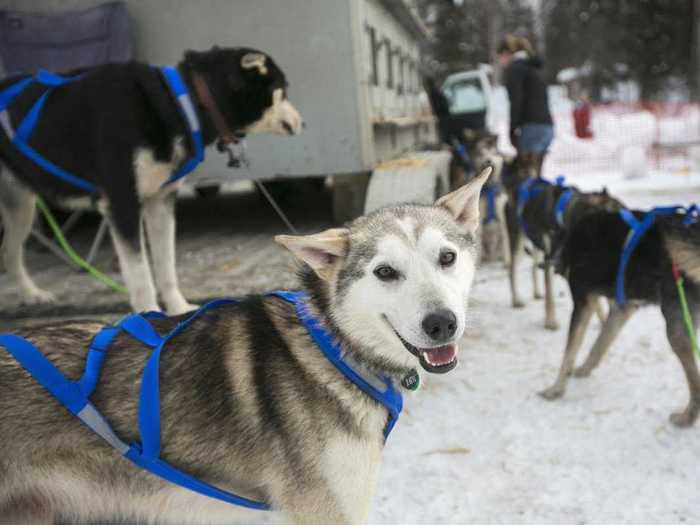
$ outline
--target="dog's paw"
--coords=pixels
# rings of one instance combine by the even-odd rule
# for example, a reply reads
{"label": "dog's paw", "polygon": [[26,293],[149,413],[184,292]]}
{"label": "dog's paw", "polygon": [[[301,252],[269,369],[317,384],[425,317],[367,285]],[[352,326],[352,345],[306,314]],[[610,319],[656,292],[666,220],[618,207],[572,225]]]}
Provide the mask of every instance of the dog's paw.
{"label": "dog's paw", "polygon": [[697,415],[691,413],[686,410],[686,411],[671,414],[669,418],[672,424],[680,428],[686,428],[692,426],[696,419]]}
{"label": "dog's paw", "polygon": [[544,325],[545,329],[549,330],[554,331],[558,330],[560,328],[559,323],[555,320],[546,320]]}
{"label": "dog's paw", "polygon": [[538,292],[534,292],[533,295],[534,300],[541,300],[545,297],[544,296],[542,293]]}
{"label": "dog's paw", "polygon": [[21,298],[21,303],[27,305],[51,304],[56,302],[56,296],[52,293],[38,288],[34,288],[29,290],[24,291]]}
{"label": "dog's paw", "polygon": [[175,305],[172,307],[168,307],[167,310],[168,315],[173,316],[181,315],[182,314],[196,310],[201,306],[199,305],[186,302]]}
{"label": "dog's paw", "polygon": [[538,395],[544,399],[551,401],[560,398],[564,394],[564,390],[557,386],[553,386],[538,393]]}
{"label": "dog's paw", "polygon": [[523,308],[525,307],[525,303],[521,300],[520,299],[516,299],[512,301],[512,307],[515,308]]}

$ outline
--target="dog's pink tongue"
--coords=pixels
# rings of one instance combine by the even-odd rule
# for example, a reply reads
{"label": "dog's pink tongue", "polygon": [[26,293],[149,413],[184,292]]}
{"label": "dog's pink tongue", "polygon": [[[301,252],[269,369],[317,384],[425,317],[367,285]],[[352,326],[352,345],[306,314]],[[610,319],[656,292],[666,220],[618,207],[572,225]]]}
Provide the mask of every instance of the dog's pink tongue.
{"label": "dog's pink tongue", "polygon": [[458,348],[455,344],[448,345],[428,350],[424,352],[427,361],[433,365],[443,365],[448,364],[454,360],[457,356]]}

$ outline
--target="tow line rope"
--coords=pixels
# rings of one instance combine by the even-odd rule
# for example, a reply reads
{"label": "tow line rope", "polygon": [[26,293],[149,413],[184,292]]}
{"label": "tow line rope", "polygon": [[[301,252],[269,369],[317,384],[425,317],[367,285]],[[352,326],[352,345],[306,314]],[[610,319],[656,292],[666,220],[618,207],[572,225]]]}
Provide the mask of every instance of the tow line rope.
{"label": "tow line rope", "polygon": [[37,205],[44,216],[57,241],[68,257],[78,266],[84,270],[95,279],[112,289],[120,293],[128,294],[128,290],[123,286],[98,270],[78,255],[65,238],[59,226],[49,208],[41,198],[37,196]]}
{"label": "tow line rope", "polygon": [[672,270],[678,293],[683,317],[684,323],[695,354],[700,358],[700,350],[698,346],[697,337],[693,319],[690,313],[685,294],[683,283],[683,278],[677,263],[673,262],[672,265]]}

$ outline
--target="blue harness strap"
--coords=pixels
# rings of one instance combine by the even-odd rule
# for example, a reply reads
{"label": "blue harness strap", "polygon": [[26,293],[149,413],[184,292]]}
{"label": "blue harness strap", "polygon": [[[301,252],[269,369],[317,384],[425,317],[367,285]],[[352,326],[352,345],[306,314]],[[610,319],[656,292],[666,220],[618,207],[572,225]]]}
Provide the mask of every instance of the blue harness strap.
{"label": "blue harness strap", "polygon": [[163,66],[161,71],[174,97],[177,99],[180,110],[190,132],[190,138],[193,152],[193,156],[186,161],[183,165],[178,168],[164,184],[164,186],[172,183],[191,173],[204,159],[204,143],[200,124],[192,101],[185,84],[178,72],[176,68],[169,66]]}
{"label": "blue harness strap", "polygon": [[564,223],[565,215],[566,211],[569,204],[575,194],[575,189],[570,188],[562,192],[555,206],[554,214],[556,223],[561,227],[565,227],[565,221]]}
{"label": "blue harness strap", "polygon": [[[29,141],[38,121],[47,99],[55,89],[80,79],[82,75],[64,77],[41,69],[34,77],[27,77],[11,85],[0,93],[0,123],[8,138],[19,151],[46,172],[88,193],[95,193],[99,191],[95,185],[63,169],[47,159],[29,145]],[[198,118],[185,84],[175,68],[168,66],[160,68],[170,90],[177,101],[181,113],[189,130],[193,154],[162,186],[168,185],[193,171],[204,158],[204,143]],[[33,84],[38,84],[47,88],[34,103],[15,130],[12,126],[8,106],[28,87]]]}
{"label": "blue harness strap", "polygon": [[[69,380],[37,349],[23,338],[9,334],[0,334],[0,347],[4,347],[28,373],[86,425],[137,466],[167,481],[197,493],[235,505],[257,510],[270,510],[269,504],[252,500],[223,490],[195,478],[177,469],[161,458],[161,427],[159,373],[160,357],[166,344],[208,311],[237,301],[233,299],[220,299],[207,303],[181,322],[165,336],[161,336],[148,320],[166,317],[159,313],[131,314],[115,325],[103,327],[90,342],[84,373],[78,382]],[[128,445],[119,439],[107,421],[89,400],[98,383],[106,352],[116,337],[123,332],[152,349],[142,376],[138,412],[138,423],[141,442]],[[402,409],[402,395],[394,387],[391,379],[360,373],[360,367],[344,355],[331,336],[309,312],[306,305],[306,295],[302,292],[279,292],[269,294],[293,304],[299,318],[326,358],[347,378],[388,410],[389,417],[384,433],[385,440],[393,428]]]}
{"label": "blue harness strap", "polygon": [[312,338],[329,361],[346,377],[360,389],[387,409],[389,417],[384,433],[385,440],[392,430],[402,410],[403,400],[401,393],[395,389],[390,378],[386,377],[375,377],[369,374],[362,374],[358,363],[353,363],[351,358],[347,355],[343,355],[341,349],[335,342],[331,334],[321,326],[317,319],[310,314],[306,305],[306,295],[302,292],[273,292],[272,294],[294,305],[298,316],[307,329]]}
{"label": "blue harness strap", "polygon": [[482,190],[482,195],[484,195],[486,199],[487,205],[487,213],[485,217],[482,222],[485,225],[489,224],[497,220],[496,205],[496,198],[499,192],[499,188],[493,184],[485,185]]}
{"label": "blue harness strap", "polygon": [[638,220],[634,214],[628,209],[620,209],[619,214],[623,221],[630,227],[630,231],[624,243],[618,266],[616,277],[616,301],[621,307],[627,303],[625,292],[625,275],[627,267],[633,252],[641,239],[652,226],[659,215],[672,215],[678,213],[685,213],[684,225],[689,225],[696,221],[698,216],[698,207],[694,205],[688,208],[681,206],[677,206],[655,207],[645,213],[641,220]]}
{"label": "blue harness strap", "polygon": [[517,199],[516,216],[521,227],[527,237],[532,241],[532,237],[528,229],[524,216],[525,207],[529,201],[531,199],[541,194],[545,188],[552,184],[547,180],[542,178],[529,178],[518,186]]}

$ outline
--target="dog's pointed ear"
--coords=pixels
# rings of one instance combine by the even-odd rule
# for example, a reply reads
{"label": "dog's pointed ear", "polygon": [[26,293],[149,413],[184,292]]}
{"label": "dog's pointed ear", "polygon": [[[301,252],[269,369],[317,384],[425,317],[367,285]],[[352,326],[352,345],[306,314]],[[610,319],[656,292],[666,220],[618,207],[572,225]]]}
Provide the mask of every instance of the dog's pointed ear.
{"label": "dog's pointed ear", "polygon": [[256,52],[251,52],[245,54],[241,59],[241,66],[244,70],[248,70],[256,68],[261,75],[267,75],[266,57],[264,54]]}
{"label": "dog's pointed ear", "polygon": [[347,252],[349,240],[349,231],[345,228],[332,228],[317,234],[302,236],[279,235],[275,237],[275,241],[289,249],[296,257],[310,266],[318,276],[327,281],[331,279]]}
{"label": "dog's pointed ear", "polygon": [[607,186],[604,186],[601,193],[603,196],[607,196],[609,195]]}
{"label": "dog's pointed ear", "polygon": [[460,188],[442,197],[436,201],[435,205],[447,209],[459,224],[461,224],[469,234],[474,234],[480,225],[479,200],[481,190],[494,169],[487,167],[479,174]]}

